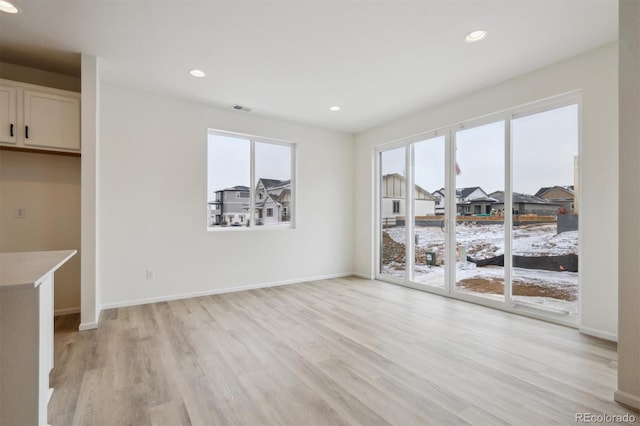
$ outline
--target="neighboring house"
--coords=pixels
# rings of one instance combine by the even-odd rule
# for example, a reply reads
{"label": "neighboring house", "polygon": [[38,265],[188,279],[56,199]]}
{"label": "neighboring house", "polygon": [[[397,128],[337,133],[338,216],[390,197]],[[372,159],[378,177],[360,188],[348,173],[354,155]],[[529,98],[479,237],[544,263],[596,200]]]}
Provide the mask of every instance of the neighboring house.
{"label": "neighboring house", "polygon": [[[544,216],[545,215],[556,215],[560,206],[561,205],[552,201],[546,200],[538,196],[519,193],[512,193],[512,211],[514,215],[522,215],[531,214]],[[493,207],[496,212],[500,210],[504,211],[504,191],[496,191],[490,194],[491,197],[497,200]]]}
{"label": "neighboring house", "polygon": [[208,203],[208,214],[209,226],[242,226],[246,225],[247,215],[244,208],[248,203],[250,192],[248,187],[244,186],[234,186],[234,187],[221,190],[215,192],[215,200]]}
{"label": "neighboring house", "polygon": [[445,213],[445,191],[444,187],[432,192],[432,193],[436,200],[435,201],[435,214],[438,215],[444,215]]}
{"label": "neighboring house", "polygon": [[[397,173],[384,175],[382,178],[381,188],[382,208],[381,207],[382,219],[405,215],[405,177]],[[430,216],[435,214],[435,210],[436,198],[429,192],[415,184],[415,216]]]}
{"label": "neighboring house", "polygon": [[492,198],[480,187],[468,187],[464,188],[456,188],[456,211],[458,215],[486,214],[490,214],[491,211],[496,200]]}
{"label": "neighboring house", "polygon": [[[269,225],[290,221],[291,197],[291,180],[261,179],[256,186],[255,197],[255,211],[256,225]],[[208,202],[208,214],[209,226],[248,226],[250,219],[250,189],[245,186],[237,186],[227,189],[216,191],[214,201]]]}
{"label": "neighboring house", "polygon": [[291,180],[278,180],[262,178],[258,182],[255,193],[256,195],[255,205],[256,215],[256,225],[271,225],[290,221],[291,197]]}
{"label": "neighboring house", "polygon": [[541,188],[536,192],[535,196],[539,197],[557,204],[559,208],[564,208],[567,213],[575,213],[575,208],[576,196],[573,185],[568,186],[561,186],[545,187]]}

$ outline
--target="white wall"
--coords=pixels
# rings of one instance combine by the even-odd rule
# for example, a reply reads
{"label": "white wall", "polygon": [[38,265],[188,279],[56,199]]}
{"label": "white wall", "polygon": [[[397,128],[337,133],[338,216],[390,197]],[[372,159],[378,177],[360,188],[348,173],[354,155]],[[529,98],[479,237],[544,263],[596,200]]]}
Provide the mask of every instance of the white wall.
{"label": "white wall", "polygon": [[640,191],[637,186],[640,179],[640,123],[638,119],[640,115],[640,82],[638,78],[640,74],[640,3],[636,0],[620,0],[620,80],[619,84],[620,106],[620,216],[619,313],[618,372],[618,388],[615,394],[615,400],[640,410],[640,286],[638,282],[640,275],[640,226],[637,213],[640,208]]}
{"label": "white wall", "polygon": [[[80,236],[80,158],[64,157],[48,154],[21,153],[3,151],[0,155],[0,244],[1,252],[66,249],[77,249],[78,253],[56,272],[54,303],[57,314],[76,312],[80,309],[80,265],[81,261]],[[80,92],[80,79],[76,77],[8,63],[0,61],[0,78],[48,87]],[[15,206],[27,207],[28,211],[26,219],[15,219]]]}
{"label": "white wall", "polygon": [[514,107],[581,88],[583,96],[582,123],[582,183],[583,197],[581,201],[582,229],[582,260],[581,330],[613,340],[617,338],[617,284],[618,228],[617,211],[609,209],[603,218],[603,206],[618,206],[618,176],[614,171],[618,166],[617,44],[612,44],[563,61],[460,98],[356,135],[355,191],[356,211],[368,213],[359,216],[355,229],[355,249],[354,268],[357,273],[364,276],[374,275],[373,252],[374,227],[373,222],[373,150],[376,145]]}
{"label": "white wall", "polygon": [[[106,307],[146,300],[160,300],[184,294],[205,293],[275,282],[306,280],[313,277],[352,273],[353,259],[353,137],[247,113],[217,108],[154,95],[102,83],[100,100],[100,144],[99,153],[100,185],[99,202],[101,206],[100,230],[101,302]],[[292,230],[222,231],[207,232],[206,179],[207,127],[297,142],[298,194],[295,209],[297,228]],[[156,280],[145,280],[146,268],[156,269]]]}
{"label": "white wall", "polygon": [[48,87],[77,92],[80,92],[81,84],[80,78],[76,77],[33,68],[23,66],[0,61],[0,78]]}
{"label": "white wall", "polygon": [[82,80],[81,85],[81,128],[82,150],[81,173],[82,186],[81,193],[81,245],[83,253],[81,264],[81,321],[79,329],[84,330],[97,328],[100,315],[100,285],[99,240],[100,207],[98,195],[100,190],[98,157],[99,153],[99,139],[100,117],[99,111],[100,83],[99,60],[94,56],[82,54],[81,59]]}
{"label": "white wall", "polygon": [[[78,249],[78,254],[74,256],[55,273],[54,309],[59,313],[79,312],[80,303],[80,158],[67,156],[26,152],[0,151],[0,252]],[[18,207],[27,209],[25,218],[15,218],[15,211]]]}

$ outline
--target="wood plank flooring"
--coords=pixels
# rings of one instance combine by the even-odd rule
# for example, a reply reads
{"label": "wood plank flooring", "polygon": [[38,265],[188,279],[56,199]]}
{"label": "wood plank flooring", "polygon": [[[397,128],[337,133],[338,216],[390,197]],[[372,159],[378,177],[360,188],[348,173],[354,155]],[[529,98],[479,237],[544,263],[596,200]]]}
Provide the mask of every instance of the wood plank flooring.
{"label": "wood plank flooring", "polygon": [[48,410],[51,425],[344,425],[420,425],[425,424],[524,425],[575,424],[575,413],[622,415],[630,412],[611,400],[616,384],[616,345],[579,334],[576,330],[398,286],[350,277],[103,311],[99,330],[77,332],[78,315],[57,317],[55,341],[56,365],[50,378],[55,389]]}

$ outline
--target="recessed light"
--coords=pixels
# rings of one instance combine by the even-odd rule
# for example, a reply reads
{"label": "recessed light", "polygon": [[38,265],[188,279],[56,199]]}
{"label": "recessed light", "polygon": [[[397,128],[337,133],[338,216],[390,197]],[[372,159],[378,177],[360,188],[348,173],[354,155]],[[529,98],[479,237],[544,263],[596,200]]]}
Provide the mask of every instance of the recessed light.
{"label": "recessed light", "polygon": [[[206,77],[206,73],[203,71],[199,69],[191,69],[189,72],[192,76],[200,78],[205,77]],[[1,1],[3,0],[0,0]]]}
{"label": "recessed light", "polygon": [[333,106],[328,109],[331,111],[340,111],[341,109],[341,107],[337,106]]}
{"label": "recessed light", "polygon": [[19,12],[18,8],[11,3],[5,0],[0,0],[0,11],[11,14],[15,14]]}
{"label": "recessed light", "polygon": [[465,42],[470,43],[476,42],[481,40],[485,38],[487,35],[487,31],[485,30],[476,30],[469,32],[465,37]]}

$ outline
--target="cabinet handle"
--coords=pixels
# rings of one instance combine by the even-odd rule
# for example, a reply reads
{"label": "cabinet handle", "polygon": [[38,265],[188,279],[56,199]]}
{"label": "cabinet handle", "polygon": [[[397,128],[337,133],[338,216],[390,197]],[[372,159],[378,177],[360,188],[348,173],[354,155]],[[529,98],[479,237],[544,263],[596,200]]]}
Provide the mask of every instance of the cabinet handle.
{"label": "cabinet handle", "polygon": [[29,137],[29,126],[25,126],[25,138],[28,139]]}
{"label": "cabinet handle", "polygon": [[12,122],[10,125],[10,136],[13,137],[14,137],[14,125]]}

